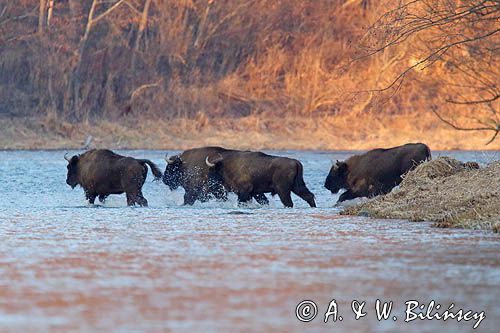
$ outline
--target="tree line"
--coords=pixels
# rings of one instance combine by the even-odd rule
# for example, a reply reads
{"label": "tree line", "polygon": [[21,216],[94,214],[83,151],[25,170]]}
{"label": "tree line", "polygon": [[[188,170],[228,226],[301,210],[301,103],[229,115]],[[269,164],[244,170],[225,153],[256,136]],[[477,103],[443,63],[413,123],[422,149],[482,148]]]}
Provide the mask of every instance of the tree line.
{"label": "tree line", "polygon": [[344,113],[376,113],[381,115],[433,112],[437,119],[459,129],[491,131],[495,138],[499,128],[498,107],[498,26],[500,1],[462,0],[413,1],[389,0],[380,1],[358,0],[284,0],[276,1],[254,0],[110,0],[19,0],[0,3],[0,115],[43,117],[49,114],[61,120],[73,122],[97,122],[101,119],[117,120],[124,117],[173,118],[193,118],[201,114],[210,117],[242,117],[252,115],[307,117],[335,116]]}

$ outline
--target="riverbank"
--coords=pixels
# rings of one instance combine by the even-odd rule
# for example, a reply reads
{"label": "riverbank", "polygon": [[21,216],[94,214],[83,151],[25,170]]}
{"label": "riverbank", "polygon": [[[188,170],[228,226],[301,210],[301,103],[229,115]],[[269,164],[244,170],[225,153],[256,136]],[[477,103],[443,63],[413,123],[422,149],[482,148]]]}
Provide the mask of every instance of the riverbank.
{"label": "riverbank", "polygon": [[138,116],[125,118],[117,122],[102,121],[97,124],[89,123],[70,123],[49,117],[21,119],[0,118],[0,149],[78,149],[83,147],[86,140],[91,135],[93,139],[91,145],[95,148],[126,149],[184,149],[207,145],[220,145],[232,148],[253,149],[358,150],[394,146],[410,142],[425,142],[434,150],[500,150],[500,139],[487,146],[484,144],[492,137],[490,132],[464,132],[455,130],[431,116],[420,116],[416,114],[385,116],[366,115],[354,116],[345,115],[322,117],[288,117],[284,118],[268,117],[264,115],[222,119],[210,119],[202,115],[193,119],[176,119],[171,121],[142,119]]}
{"label": "riverbank", "polygon": [[483,167],[478,167],[477,163],[471,162],[463,163],[448,157],[442,157],[422,164],[405,176],[399,188],[384,196],[380,196],[346,209],[340,214],[349,215],[365,215],[376,218],[405,219],[412,221],[434,221],[438,227],[448,227],[491,230],[495,232],[500,232],[500,161],[493,162]]}

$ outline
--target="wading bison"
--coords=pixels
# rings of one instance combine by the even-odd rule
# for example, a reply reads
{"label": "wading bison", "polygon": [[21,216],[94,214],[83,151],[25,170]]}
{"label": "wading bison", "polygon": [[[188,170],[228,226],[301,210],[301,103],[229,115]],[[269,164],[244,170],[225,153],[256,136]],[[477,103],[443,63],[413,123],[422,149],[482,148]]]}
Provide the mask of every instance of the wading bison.
{"label": "wading bison", "polygon": [[353,199],[357,197],[372,197],[390,192],[395,186],[399,185],[402,180],[401,176],[413,168],[418,164],[426,160],[431,158],[430,150],[427,145],[420,143],[416,143],[385,149],[375,149],[367,152],[361,155],[355,155],[349,158],[344,162],[337,162],[331,169],[326,179],[324,186],[333,193],[338,193],[340,189],[347,189],[339,198],[337,202]]}
{"label": "wading bison", "polygon": [[155,164],[149,160],[122,156],[115,153],[109,150],[91,150],[80,155],[76,155],[70,158],[65,155],[65,158],[68,162],[68,170],[66,183],[74,189],[79,184],[84,190],[87,199],[92,205],[98,195],[101,202],[110,194],[119,194],[126,193],[127,201],[128,206],[136,203],[142,206],[147,206],[148,204],[142,193],[142,188],[147,176],[147,168],[146,163],[151,168],[152,172],[156,179],[161,178],[162,174]]}
{"label": "wading bison", "polygon": [[[222,182],[216,177],[209,177],[209,168],[205,162],[207,155],[215,154],[219,156],[227,156],[238,151],[226,149],[221,147],[203,147],[184,151],[182,154],[166,157],[167,165],[163,177],[163,181],[172,191],[180,187],[185,189],[184,200],[184,204],[191,205],[197,200],[205,202],[211,198],[215,198],[221,200],[227,200],[227,193],[223,186]],[[259,203],[264,204],[269,203],[264,194],[259,194],[254,197]]]}
{"label": "wading bison", "polygon": [[210,178],[217,182],[221,182],[228,191],[237,193],[239,202],[247,202],[253,197],[263,196],[265,193],[278,194],[283,204],[287,207],[293,207],[293,203],[291,197],[291,191],[308,202],[311,207],[316,207],[314,196],[307,188],[303,179],[303,168],[301,163],[294,159],[272,156],[259,152],[240,151],[225,155],[219,154],[206,156],[206,163],[210,169]]}

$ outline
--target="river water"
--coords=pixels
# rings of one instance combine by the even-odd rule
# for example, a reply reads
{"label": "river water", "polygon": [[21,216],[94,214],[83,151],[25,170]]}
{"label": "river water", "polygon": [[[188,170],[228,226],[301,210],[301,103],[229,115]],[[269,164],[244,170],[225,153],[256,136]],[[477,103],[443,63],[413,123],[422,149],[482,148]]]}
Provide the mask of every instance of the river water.
{"label": "river water", "polygon": [[[293,209],[284,209],[276,196],[266,208],[253,204],[238,208],[234,195],[229,202],[196,203],[193,207],[182,207],[183,190],[171,192],[163,184],[153,182],[150,171],[143,192],[151,206],[147,208],[127,208],[124,195],[110,197],[104,205],[88,205],[80,188],[72,189],[65,184],[66,166],[62,151],[0,151],[0,332],[97,332],[330,332],[337,331],[378,332],[471,331],[476,320],[416,320],[405,322],[405,301],[414,300],[427,305],[432,299],[441,304],[441,313],[453,303],[452,312],[460,309],[484,312],[485,316],[476,332],[497,332],[500,325],[500,235],[481,231],[440,229],[432,227],[430,223],[338,216],[337,198],[322,187],[332,160],[343,160],[355,152],[316,152],[276,151],[270,153],[299,159],[304,165],[304,180],[316,197],[318,208],[313,209],[295,195]],[[499,152],[436,152],[433,157],[444,154],[466,161],[470,160],[486,163],[500,158]],[[296,317],[296,306],[303,300],[315,301],[318,316],[310,322],[301,322]],[[164,170],[163,151],[120,151],[126,155],[153,160]],[[393,310],[388,320],[377,321],[374,303],[378,299],[393,302]],[[325,312],[333,299],[343,320],[323,322]],[[365,301],[365,317],[355,320],[351,305],[352,300]]]}

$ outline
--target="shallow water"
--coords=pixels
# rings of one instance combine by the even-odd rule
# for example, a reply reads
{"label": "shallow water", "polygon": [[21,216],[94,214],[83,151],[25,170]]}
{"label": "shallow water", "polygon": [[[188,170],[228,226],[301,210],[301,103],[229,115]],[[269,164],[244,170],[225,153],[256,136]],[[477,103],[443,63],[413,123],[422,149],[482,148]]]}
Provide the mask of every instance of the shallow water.
{"label": "shallow water", "polygon": [[[416,320],[405,324],[405,300],[417,300],[425,304],[435,299],[445,309],[452,303],[465,310],[485,311],[485,317],[477,331],[495,332],[500,324],[500,235],[480,231],[437,229],[426,223],[339,216],[334,197],[322,186],[332,160],[343,160],[354,152],[271,152],[278,155],[298,158],[304,165],[304,176],[307,186],[315,194],[319,208],[313,209],[294,195],[294,209],[284,209],[276,196],[268,208],[252,204],[244,208],[238,206],[234,196],[227,202],[196,203],[193,207],[182,207],[182,190],[171,192],[161,183],[153,183],[150,172],[143,191],[150,204],[150,208],[129,208],[123,195],[109,197],[105,205],[88,206],[81,189],[72,190],[65,184],[66,162],[61,151],[43,152],[9,151],[0,153],[0,331],[25,332],[57,331],[122,332],[138,331],[237,332],[367,331],[441,331],[470,332],[475,321]],[[318,316],[309,323],[300,322],[295,315],[296,305],[303,300],[313,300],[318,306]],[[446,152],[464,161],[472,160],[484,163],[500,158],[499,152]],[[395,301],[390,320],[376,320],[374,305],[376,299]],[[126,155],[152,159],[164,170],[163,151],[123,151]],[[324,315],[332,298],[336,300],[343,321],[323,323]],[[351,306],[351,300],[366,301],[366,317],[355,321]]]}

